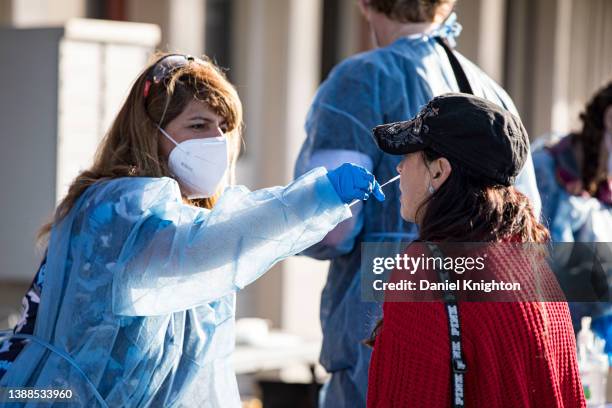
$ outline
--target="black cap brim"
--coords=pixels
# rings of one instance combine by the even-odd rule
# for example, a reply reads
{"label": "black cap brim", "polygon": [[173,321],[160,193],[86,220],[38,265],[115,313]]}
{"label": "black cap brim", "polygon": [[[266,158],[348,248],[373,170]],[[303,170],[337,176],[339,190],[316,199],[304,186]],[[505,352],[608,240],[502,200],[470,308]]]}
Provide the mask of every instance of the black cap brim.
{"label": "black cap brim", "polygon": [[378,147],[385,152],[394,155],[403,155],[423,150],[427,147],[426,141],[418,134],[414,132],[415,120],[405,121],[390,123],[377,126],[372,130],[374,139]]}

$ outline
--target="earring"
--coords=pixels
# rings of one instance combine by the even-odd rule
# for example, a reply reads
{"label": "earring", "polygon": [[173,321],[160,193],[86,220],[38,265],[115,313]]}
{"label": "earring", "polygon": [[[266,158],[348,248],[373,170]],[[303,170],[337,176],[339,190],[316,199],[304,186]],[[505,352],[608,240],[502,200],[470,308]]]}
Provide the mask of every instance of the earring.
{"label": "earring", "polygon": [[428,188],[428,192],[431,194],[433,194],[435,192],[435,188],[430,184]]}

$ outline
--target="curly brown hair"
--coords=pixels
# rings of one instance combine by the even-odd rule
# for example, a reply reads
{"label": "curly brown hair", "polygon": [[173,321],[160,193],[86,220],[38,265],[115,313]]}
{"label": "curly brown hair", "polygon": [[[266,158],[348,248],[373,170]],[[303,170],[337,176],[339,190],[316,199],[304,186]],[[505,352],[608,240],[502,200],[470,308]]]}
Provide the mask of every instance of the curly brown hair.
{"label": "curly brown hair", "polygon": [[456,0],[369,0],[368,5],[375,10],[384,14],[391,19],[402,23],[417,22],[429,22],[433,21],[439,7],[445,4],[455,5]]}
{"label": "curly brown hair", "polygon": [[602,148],[603,137],[605,128],[604,121],[604,114],[607,108],[612,106],[612,82],[610,82],[596,93],[587,105],[585,111],[580,114],[580,118],[583,123],[583,127],[581,133],[575,133],[573,138],[578,144],[582,154],[581,170],[583,187],[591,196],[595,196],[597,192],[599,184],[607,179],[607,172],[599,172],[600,164],[600,151]]}

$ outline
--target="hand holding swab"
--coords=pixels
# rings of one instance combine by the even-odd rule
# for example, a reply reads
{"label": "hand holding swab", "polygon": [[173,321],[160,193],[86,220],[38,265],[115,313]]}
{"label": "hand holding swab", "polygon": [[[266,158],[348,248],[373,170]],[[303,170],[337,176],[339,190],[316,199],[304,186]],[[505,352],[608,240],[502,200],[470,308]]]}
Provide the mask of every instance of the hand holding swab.
{"label": "hand holding swab", "polygon": [[[400,177],[399,173],[398,175],[385,182],[385,183],[381,185],[381,189],[387,185],[399,179]],[[357,203],[361,201],[362,200],[356,200],[349,204],[349,207],[351,207]]]}

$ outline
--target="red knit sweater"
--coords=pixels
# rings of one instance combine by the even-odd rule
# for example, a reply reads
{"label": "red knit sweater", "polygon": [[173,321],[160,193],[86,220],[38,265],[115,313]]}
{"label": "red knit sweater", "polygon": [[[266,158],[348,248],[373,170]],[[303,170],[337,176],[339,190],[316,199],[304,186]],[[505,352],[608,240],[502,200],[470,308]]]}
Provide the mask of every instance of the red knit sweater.
{"label": "red knit sweater", "polygon": [[[465,407],[532,407],[536,408],[559,407],[586,407],[577,366],[575,343],[568,306],[563,302],[508,302],[504,303],[482,302],[460,302],[459,307],[463,353],[467,366],[465,377]],[[368,407],[409,407],[450,408],[450,356],[448,326],[445,308],[442,302],[386,302],[383,307],[384,321],[376,338],[369,371]]]}

